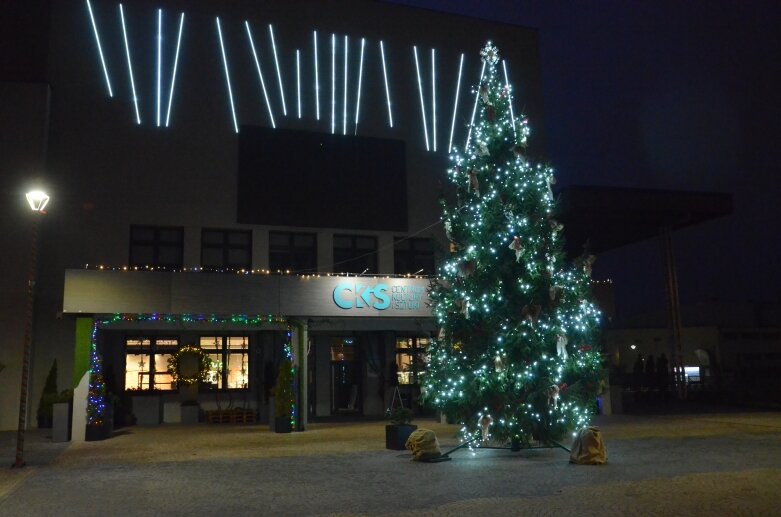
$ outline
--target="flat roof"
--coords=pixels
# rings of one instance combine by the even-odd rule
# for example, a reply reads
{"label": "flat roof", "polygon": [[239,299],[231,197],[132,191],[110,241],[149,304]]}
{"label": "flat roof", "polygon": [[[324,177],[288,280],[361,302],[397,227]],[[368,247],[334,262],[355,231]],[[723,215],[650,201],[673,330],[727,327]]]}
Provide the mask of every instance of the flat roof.
{"label": "flat roof", "polygon": [[591,252],[600,253],[658,236],[663,228],[668,227],[673,231],[729,215],[733,212],[733,197],[731,193],[721,193],[593,186],[570,186],[559,191],[559,219],[565,226],[566,249],[570,256],[582,254],[583,246],[588,240]]}

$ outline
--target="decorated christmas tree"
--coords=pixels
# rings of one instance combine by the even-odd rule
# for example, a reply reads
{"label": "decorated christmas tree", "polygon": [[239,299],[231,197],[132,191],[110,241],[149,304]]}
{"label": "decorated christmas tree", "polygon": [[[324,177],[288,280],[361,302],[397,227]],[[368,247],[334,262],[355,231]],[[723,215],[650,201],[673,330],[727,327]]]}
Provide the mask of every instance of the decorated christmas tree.
{"label": "decorated christmas tree", "polygon": [[480,107],[464,151],[453,153],[447,175],[456,188],[456,201],[442,201],[444,226],[450,243],[450,254],[440,267],[439,278],[431,284],[432,311],[440,330],[432,346],[425,386],[425,399],[461,425],[464,440],[478,439],[529,445],[533,439],[548,443],[561,438],[566,432],[587,425],[593,411],[601,372],[600,357],[594,341],[601,314],[590,299],[591,266],[595,258],[586,252],[569,265],[563,251],[563,226],[556,218],[556,204],[551,186],[555,181],[551,167],[532,163],[525,154],[529,128],[525,117],[512,118],[511,88],[500,80],[498,50],[490,42],[480,51],[485,71],[475,95]]}
{"label": "decorated christmas tree", "polygon": [[106,413],[106,387],[102,372],[102,360],[97,350],[96,337],[97,325],[94,325],[92,334],[90,358],[90,370],[87,405],[87,426],[95,428],[104,426]]}

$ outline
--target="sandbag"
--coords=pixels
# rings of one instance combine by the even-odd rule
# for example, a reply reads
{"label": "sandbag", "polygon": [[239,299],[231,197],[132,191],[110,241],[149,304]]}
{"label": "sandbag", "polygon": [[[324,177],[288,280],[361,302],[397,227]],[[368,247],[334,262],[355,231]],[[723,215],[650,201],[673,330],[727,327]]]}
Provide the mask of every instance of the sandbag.
{"label": "sandbag", "polygon": [[607,461],[607,452],[603,440],[601,432],[598,427],[591,426],[582,428],[578,431],[572,445],[570,459],[571,463],[588,465],[605,464]]}
{"label": "sandbag", "polygon": [[409,437],[405,444],[406,449],[410,450],[413,456],[413,460],[422,461],[429,460],[441,456],[441,451],[435,433],[427,429],[416,429]]}

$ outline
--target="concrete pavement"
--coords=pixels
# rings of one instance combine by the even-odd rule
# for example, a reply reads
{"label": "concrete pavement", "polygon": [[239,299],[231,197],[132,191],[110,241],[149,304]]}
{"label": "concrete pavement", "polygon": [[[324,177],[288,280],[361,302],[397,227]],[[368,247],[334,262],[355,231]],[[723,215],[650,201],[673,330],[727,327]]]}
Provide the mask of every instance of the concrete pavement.
{"label": "concrete pavement", "polygon": [[[450,462],[429,465],[411,462],[406,452],[384,450],[384,422],[312,425],[309,431],[287,435],[270,434],[264,427],[215,425],[142,427],[125,428],[108,441],[64,445],[48,443],[43,434],[28,440],[28,467],[22,470],[0,469],[0,515],[155,515],[159,514],[288,515],[613,515],[640,514],[736,515],[781,514],[781,414],[774,413],[657,416],[616,416],[596,418],[607,443],[609,462],[606,466],[579,466],[568,464],[568,454],[558,449],[512,452],[503,450],[457,451]],[[435,430],[444,449],[455,444],[455,427],[419,420],[417,425]],[[13,458],[12,439],[0,433],[0,459],[9,466]]]}

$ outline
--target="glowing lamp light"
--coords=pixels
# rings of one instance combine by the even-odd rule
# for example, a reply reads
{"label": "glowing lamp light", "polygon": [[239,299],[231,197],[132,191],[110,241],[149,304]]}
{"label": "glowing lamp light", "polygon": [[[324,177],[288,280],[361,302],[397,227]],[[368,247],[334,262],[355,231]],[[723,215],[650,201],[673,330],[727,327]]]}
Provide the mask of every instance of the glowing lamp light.
{"label": "glowing lamp light", "polygon": [[30,207],[33,211],[38,212],[45,213],[44,211],[50,199],[50,197],[44,192],[40,190],[34,190],[26,193],[26,198],[28,202]]}

